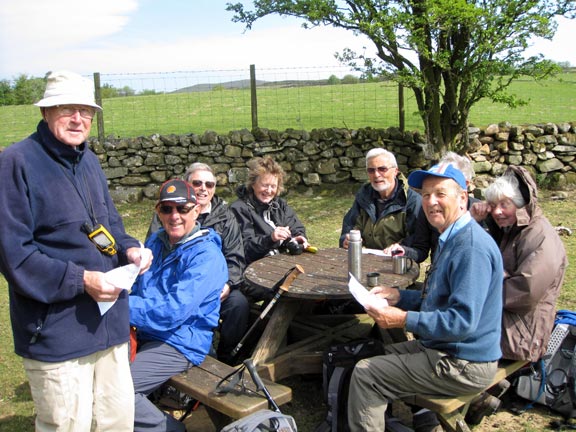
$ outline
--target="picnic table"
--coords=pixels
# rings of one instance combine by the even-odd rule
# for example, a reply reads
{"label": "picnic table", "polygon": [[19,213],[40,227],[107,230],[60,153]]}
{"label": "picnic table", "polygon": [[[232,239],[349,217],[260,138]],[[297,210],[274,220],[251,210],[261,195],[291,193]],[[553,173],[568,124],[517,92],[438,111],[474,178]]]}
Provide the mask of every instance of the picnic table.
{"label": "picnic table", "polygon": [[[322,353],[329,344],[338,341],[342,342],[356,338],[367,336],[373,325],[373,321],[366,313],[358,313],[342,315],[318,315],[311,313],[319,302],[333,300],[348,300],[352,298],[348,288],[347,250],[340,248],[320,249],[317,253],[304,253],[300,255],[279,254],[263,258],[250,264],[244,274],[247,283],[269,290],[289,271],[297,265],[301,266],[305,273],[296,278],[272,310],[269,320],[261,335],[251,356],[261,375],[273,381],[297,374],[322,373]],[[362,277],[360,282],[366,286],[366,273],[379,272],[379,284],[404,288],[412,284],[419,277],[419,267],[415,264],[405,275],[393,274],[391,258],[367,254],[362,255]],[[290,329],[291,338],[287,337]]]}

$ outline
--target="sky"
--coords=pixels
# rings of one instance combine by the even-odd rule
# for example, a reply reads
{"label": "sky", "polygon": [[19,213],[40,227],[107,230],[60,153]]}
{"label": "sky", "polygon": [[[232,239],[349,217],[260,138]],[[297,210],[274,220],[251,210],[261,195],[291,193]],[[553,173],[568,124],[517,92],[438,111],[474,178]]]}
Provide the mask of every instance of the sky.
{"label": "sky", "polygon": [[[233,13],[226,11],[226,3],[234,3],[241,0],[100,0],[96,2],[86,2],[75,0],[0,0],[0,79],[12,80],[22,74],[41,78],[50,70],[68,69],[84,75],[99,72],[103,74],[245,69],[252,63],[261,68],[276,68],[341,66],[333,55],[346,47],[371,54],[374,50],[370,42],[347,31],[328,27],[306,30],[301,28],[301,20],[276,16],[266,17],[256,22],[251,30],[245,31],[243,24],[232,22]],[[555,40],[536,43],[529,53],[544,52],[549,59],[566,62],[576,67],[576,51],[573,47],[576,36],[576,21],[561,20]],[[243,1],[246,6],[253,2]]]}

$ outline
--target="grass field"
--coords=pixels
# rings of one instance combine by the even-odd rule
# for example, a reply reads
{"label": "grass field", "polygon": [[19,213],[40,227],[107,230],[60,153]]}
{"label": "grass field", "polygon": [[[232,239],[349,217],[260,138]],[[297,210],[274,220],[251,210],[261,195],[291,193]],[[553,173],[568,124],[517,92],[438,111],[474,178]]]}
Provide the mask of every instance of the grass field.
{"label": "grass field", "polygon": [[[293,87],[265,87],[257,89],[259,127],[281,130],[289,128],[305,130],[334,127],[347,128],[377,127],[384,128],[398,125],[397,85],[393,83],[361,83],[344,85]],[[251,112],[250,89],[227,90],[220,88],[215,90],[204,92],[140,96],[107,99],[103,100],[105,136],[130,137],[157,134],[203,134],[207,129],[222,133],[251,127]],[[528,101],[528,105],[513,109],[486,101],[480,101],[471,111],[470,122],[478,127],[503,121],[519,124],[576,121],[576,72],[567,72],[545,82],[536,83],[528,79],[514,82],[510,90]],[[37,106],[1,106],[0,111],[0,148],[22,139],[34,131],[40,117]],[[405,125],[407,130],[423,130],[412,93],[405,89]],[[97,136],[97,129],[94,123],[92,133]]]}
{"label": "grass field", "polygon": [[[9,321],[7,282],[0,276],[0,432],[28,432],[33,430],[33,406],[28,386],[25,378],[20,359],[13,352],[13,344]],[[312,196],[293,193],[287,196],[287,200],[294,208],[306,226],[311,243],[321,248],[337,246],[342,218],[354,198],[350,193],[338,193],[325,191]],[[287,384],[294,387],[294,401],[285,408],[286,412],[295,416],[299,429],[303,432],[311,432],[324,414],[320,391],[317,387],[318,381],[308,380],[295,377]],[[546,409],[537,408],[518,418],[514,417],[508,424],[514,424],[513,429],[498,422],[499,414],[491,417],[489,425],[482,423],[473,431],[508,432],[533,432],[552,429],[546,427],[548,419]],[[147,202],[132,204],[122,204],[118,206],[128,232],[136,238],[144,239],[150,218],[153,203]],[[560,201],[542,198],[541,203],[545,213],[554,226],[561,225],[574,229],[574,214],[576,210],[576,198]],[[572,264],[568,268],[562,292],[559,301],[558,308],[576,310],[576,269]],[[576,236],[562,237],[571,263],[576,261]],[[316,386],[312,391],[310,386]],[[541,193],[544,197],[549,194]]]}

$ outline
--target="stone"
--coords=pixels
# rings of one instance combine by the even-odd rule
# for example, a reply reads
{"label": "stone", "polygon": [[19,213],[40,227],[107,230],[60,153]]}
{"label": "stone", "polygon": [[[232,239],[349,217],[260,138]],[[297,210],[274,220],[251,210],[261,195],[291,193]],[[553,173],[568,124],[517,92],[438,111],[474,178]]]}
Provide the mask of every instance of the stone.
{"label": "stone", "polygon": [[308,173],[302,177],[304,184],[308,186],[319,185],[321,184],[321,179],[319,174],[317,173]]}
{"label": "stone", "polygon": [[324,161],[320,161],[320,162],[316,164],[316,170],[318,173],[323,175],[336,173],[337,171],[336,167],[339,167],[338,160],[336,159],[329,159],[331,160]]}
{"label": "stone", "polygon": [[492,125],[488,125],[484,131],[484,134],[488,136],[491,136],[497,134],[499,131],[499,126],[496,124],[490,124]]}
{"label": "stone", "polygon": [[543,161],[539,161],[536,165],[538,170],[542,173],[546,173],[562,169],[564,165],[557,158],[553,158]]}

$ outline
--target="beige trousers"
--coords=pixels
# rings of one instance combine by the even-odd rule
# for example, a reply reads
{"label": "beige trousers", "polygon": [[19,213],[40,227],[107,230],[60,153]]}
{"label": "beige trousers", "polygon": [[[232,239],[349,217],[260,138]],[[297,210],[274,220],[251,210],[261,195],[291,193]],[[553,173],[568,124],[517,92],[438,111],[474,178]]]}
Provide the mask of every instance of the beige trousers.
{"label": "beige trousers", "polygon": [[425,348],[419,341],[414,340],[386,346],[386,355],[373,357],[359,361],[356,365],[351,378],[348,403],[348,419],[351,432],[366,431],[376,431],[380,432],[385,430],[385,414],[389,400],[404,399],[410,403],[410,396],[418,394],[454,396],[475,393],[487,387],[491,382],[497,370],[497,362],[476,363],[452,357],[440,351]]}
{"label": "beige trousers", "polygon": [[87,356],[62,362],[53,363],[27,359],[22,359],[30,385],[36,410],[36,432],[99,432],[103,431],[126,432],[132,431],[134,426],[134,393],[128,358],[128,344],[126,343]]}

